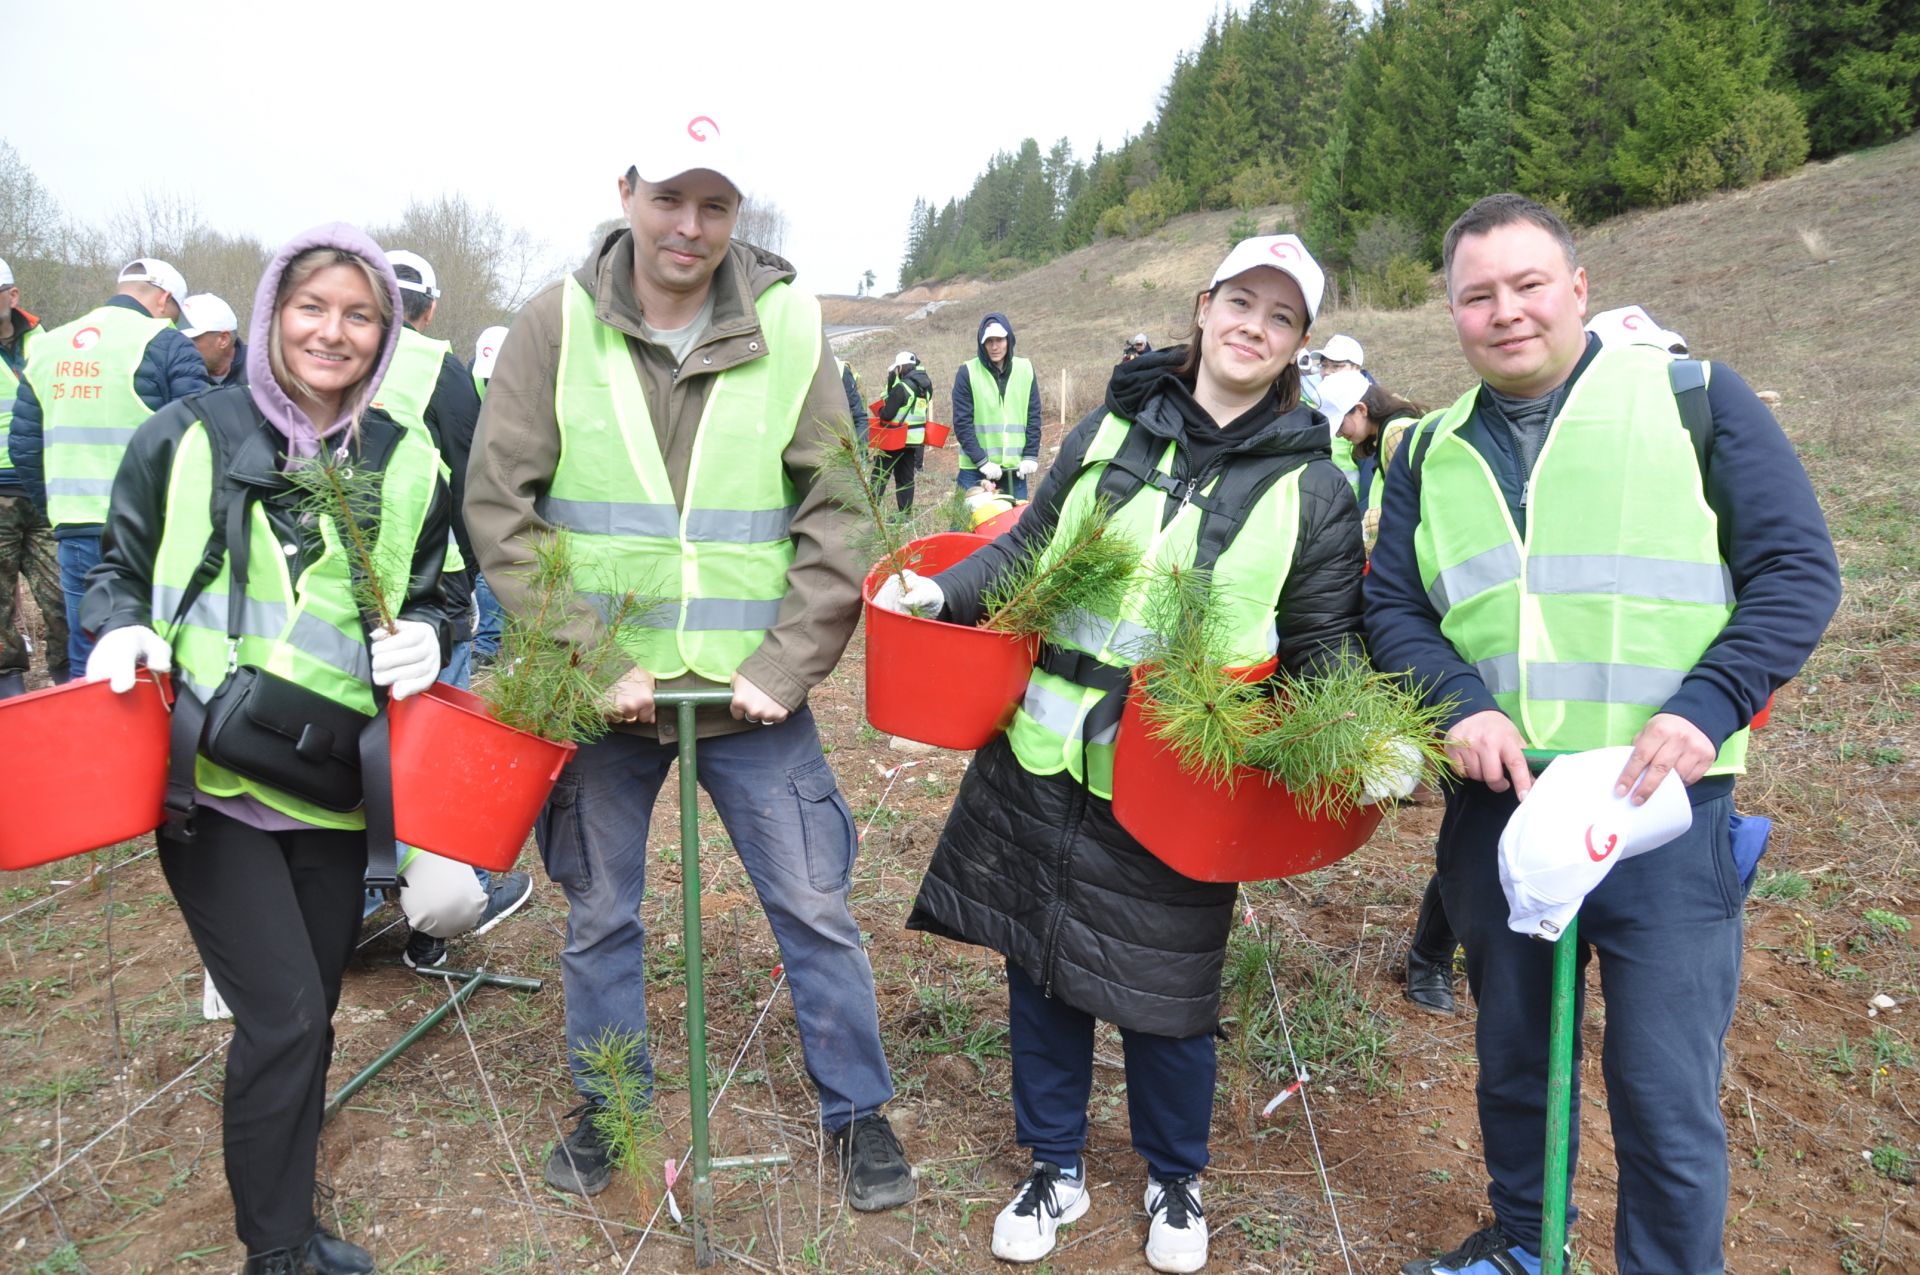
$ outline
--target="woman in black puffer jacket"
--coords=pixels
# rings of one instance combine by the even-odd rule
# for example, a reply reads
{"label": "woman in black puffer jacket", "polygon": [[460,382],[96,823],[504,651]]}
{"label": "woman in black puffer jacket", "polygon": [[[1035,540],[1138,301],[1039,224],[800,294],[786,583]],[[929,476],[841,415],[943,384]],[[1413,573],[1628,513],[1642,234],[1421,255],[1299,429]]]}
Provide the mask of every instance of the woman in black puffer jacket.
{"label": "woman in black puffer jacket", "polygon": [[[1007,955],[1016,1131],[1036,1163],[994,1226],[993,1252],[1007,1261],[1037,1261],[1053,1249],[1055,1228],[1084,1214],[1088,1192],[1082,1166],[1096,1018],[1122,1028],[1134,1144],[1149,1166],[1147,1259],[1157,1270],[1196,1271],[1205,1261],[1207,1228],[1198,1197],[1212,1109],[1221,973],[1237,887],[1189,880],[1153,856],[1116,822],[1111,808],[1111,727],[1124,696],[1125,660],[1114,617],[1105,617],[1086,649],[1047,648],[1012,731],[981,749],[968,771],[907,925]],[[1190,342],[1116,366],[1104,406],[1078,423],[1017,529],[932,579],[908,573],[875,599],[881,605],[940,606],[939,618],[966,625],[980,619],[982,592],[1018,559],[1100,497],[1135,527],[1154,528],[1156,563],[1211,568],[1216,589],[1240,583],[1239,628],[1296,673],[1357,639],[1363,559],[1359,513],[1343,475],[1330,463],[1327,421],[1302,403],[1295,355],[1305,345],[1324,279],[1297,238],[1272,235],[1236,245],[1199,298]],[[1256,551],[1292,540],[1285,564]],[[1223,526],[1261,537],[1249,552]]]}

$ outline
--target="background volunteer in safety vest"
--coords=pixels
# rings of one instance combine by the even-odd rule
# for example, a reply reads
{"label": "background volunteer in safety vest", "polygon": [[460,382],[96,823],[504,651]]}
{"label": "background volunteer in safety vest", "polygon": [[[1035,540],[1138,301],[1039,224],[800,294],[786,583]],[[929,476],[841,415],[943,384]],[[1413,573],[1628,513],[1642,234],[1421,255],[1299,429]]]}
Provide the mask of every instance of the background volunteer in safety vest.
{"label": "background volunteer in safety vest", "polygon": [[[613,587],[666,595],[669,601],[624,643],[636,664],[615,689],[610,712],[620,724],[606,739],[581,746],[535,827],[546,869],[570,900],[564,969],[567,1046],[576,1052],[608,1029],[645,1033],[644,900],[649,816],[677,750],[671,713],[656,726],[654,688],[732,686],[732,706],[700,713],[699,775],[748,871],[780,948],[806,1061],[856,1209],[888,1208],[913,1196],[911,1170],[881,1108],[893,1094],[866,952],[847,902],[856,845],[850,811],[825,760],[806,695],[836,664],[857,622],[863,564],[846,541],[856,516],[814,481],[847,417],[843,385],[823,335],[818,302],[793,287],[794,267],[772,253],[730,239],[751,169],[730,122],[655,102],[633,165],[617,183],[627,225],[609,235],[580,269],[536,295],[517,317],[490,386],[469,479],[466,513],[485,571],[510,617],[527,604],[522,572],[535,537],[568,527],[581,591],[570,632],[585,636],[603,622],[592,592]],[[546,1181],[563,1190],[592,1194],[610,1181],[610,1157],[583,1102],[579,1124],[547,1158]],[[575,1084],[589,1103],[588,1076],[572,1051]]]}
{"label": "background volunteer in safety vest", "polygon": [[36,340],[21,379],[8,438],[12,462],[29,496],[46,514],[54,532],[67,621],[70,676],[81,675],[93,643],[77,616],[88,572],[97,562],[113,478],[134,430],[156,409],[207,387],[206,366],[191,342],[174,325],[187,285],[177,269],[163,261],[147,257],[128,263],[120,272],[116,294],[99,307]]}
{"label": "background volunteer in safety vest", "polygon": [[1009,319],[996,311],[981,318],[977,356],[959,367],[952,392],[953,433],[963,454],[956,482],[963,490],[977,486],[983,478],[1020,500],[1028,497],[1028,479],[1037,471],[1042,429],[1041,394],[1031,361],[1014,355],[1015,337]]}
{"label": "background volunteer in safety vest", "polygon": [[238,338],[238,318],[230,305],[215,294],[203,293],[186,297],[181,302],[181,330],[202,356],[211,388],[246,384],[246,344]]}
{"label": "background volunteer in safety vest", "polygon": [[1748,722],[1814,649],[1840,598],[1834,551],[1811,486],[1780,426],[1740,378],[1725,367],[1708,367],[1705,473],[1663,349],[1606,347],[1581,329],[1589,289],[1567,229],[1548,209],[1514,194],[1479,201],[1448,230],[1443,245],[1451,311],[1463,353],[1482,383],[1409,434],[1392,461],[1366,595],[1368,636],[1379,667],[1406,673],[1436,703],[1452,698],[1448,751],[1464,782],[1451,788],[1437,851],[1445,911],[1465,946],[1469,985],[1476,999],[1479,1114],[1495,1222],[1440,1259],[1410,1262],[1406,1272],[1508,1273],[1538,1269],[1552,948],[1509,930],[1496,853],[1500,831],[1532,782],[1523,749],[1574,751],[1633,744],[1616,791],[1642,801],[1672,771],[1689,786],[1692,830],[1659,850],[1621,862],[1583,904],[1578,939],[1599,958],[1606,1009],[1604,1077],[1619,1174],[1614,1257],[1621,1275],[1721,1273],[1728,1188],[1727,1141],[1719,1103],[1722,1043],[1734,1011],[1742,951],[1742,883],[1729,852],[1733,785],[1744,766]]}
{"label": "background volunteer in safety vest", "polygon": [[[250,381],[156,412],[135,434],[114,483],[101,565],[91,574],[83,617],[100,635],[85,674],[122,692],[133,685],[136,664],[173,669],[180,694],[205,702],[237,667],[262,669],[329,702],[371,716],[378,685],[398,700],[430,686],[443,660],[445,620],[440,585],[451,500],[426,439],[368,406],[397,341],[399,293],[377,246],[352,226],[335,223],[306,232],[279,249],[262,278],[253,307]],[[313,1216],[316,1151],[332,1041],[330,1023],[357,928],[368,848],[362,812],[341,812],[213,763],[203,751],[197,760],[191,840],[171,822],[158,833],[160,863],[198,950],[235,1020],[222,1101],[225,1166],[249,1273],[346,1275],[375,1269],[366,1250],[328,1234]],[[381,555],[398,615],[394,631],[372,630],[354,600],[352,571],[333,520],[306,517],[284,471],[326,448],[383,473],[378,536],[401,552]],[[215,521],[248,492],[246,607],[237,648],[228,639],[233,542],[210,579],[198,573]],[[205,590],[187,598],[198,575]]]}
{"label": "background volunteer in safety vest", "polygon": [[17,584],[23,573],[43,619],[45,638],[43,658],[50,679],[57,684],[68,678],[67,621],[51,530],[45,516],[28,495],[9,456],[8,441],[14,398],[30,347],[46,336],[37,318],[20,307],[21,294],[8,263],[0,259],[0,699],[24,693],[30,655],[16,608]]}
{"label": "background volunteer in safety vest", "polygon": [[904,511],[912,509],[915,496],[915,477],[923,463],[926,425],[929,415],[933,386],[930,375],[913,352],[900,351],[889,370],[887,394],[878,415],[883,422],[907,424],[908,430],[905,446],[894,450],[877,450],[874,455],[874,483],[883,495],[889,475],[894,485],[897,509]]}
{"label": "background volunteer in safety vest", "polygon": [[[1122,1029],[1133,1145],[1147,1163],[1148,1261],[1158,1271],[1196,1271],[1206,1261],[1207,1231],[1198,1176],[1207,1164],[1222,968],[1237,886],[1190,880],[1159,861],[1116,823],[1111,809],[1113,744],[1148,584],[1161,569],[1210,569],[1216,590],[1234,599],[1222,623],[1241,665],[1278,653],[1282,669],[1299,673],[1358,635],[1362,557],[1358,510],[1328,456],[1328,427],[1300,398],[1296,363],[1324,289],[1323,273],[1292,235],[1249,239],[1234,247],[1196,301],[1196,325],[1186,344],[1148,353],[1114,368],[1104,404],[1074,427],[1034,502],[1012,531],[938,576],[889,584],[878,601],[968,626],[980,619],[982,594],[1002,573],[1104,499],[1115,509],[1111,533],[1129,536],[1147,552],[1134,589],[1116,615],[1089,616],[1069,645],[1044,645],[1025,699],[1009,730],[975,754],[920,889],[908,926],[991,948],[1007,956],[1016,1137],[1033,1155],[1032,1171],[994,1222],[992,1252],[1008,1261],[1039,1261],[1055,1247],[1055,1229],[1085,1213],[1090,1184],[1083,1164],[1096,1018]],[[1215,559],[1200,556],[1215,516],[1238,520]],[[1164,489],[1141,476],[1166,474]]]}

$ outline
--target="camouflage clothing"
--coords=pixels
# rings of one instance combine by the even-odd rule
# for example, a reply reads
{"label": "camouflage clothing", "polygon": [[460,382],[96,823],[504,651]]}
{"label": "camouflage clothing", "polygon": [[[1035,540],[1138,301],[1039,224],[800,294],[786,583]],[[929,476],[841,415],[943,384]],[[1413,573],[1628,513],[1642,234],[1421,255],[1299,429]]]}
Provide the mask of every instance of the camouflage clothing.
{"label": "camouflage clothing", "polygon": [[41,649],[52,681],[58,683],[68,679],[67,627],[64,596],[61,590],[52,531],[44,515],[35,509],[27,495],[0,493],[0,676],[28,671],[29,657],[22,633],[23,618],[16,610],[17,582],[24,575],[45,625]]}

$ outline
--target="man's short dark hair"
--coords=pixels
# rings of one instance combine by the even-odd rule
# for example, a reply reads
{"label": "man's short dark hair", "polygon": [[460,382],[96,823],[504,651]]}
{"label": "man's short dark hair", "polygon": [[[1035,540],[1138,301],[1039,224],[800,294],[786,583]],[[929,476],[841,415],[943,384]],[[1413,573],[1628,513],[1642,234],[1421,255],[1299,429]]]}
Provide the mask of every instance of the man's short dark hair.
{"label": "man's short dark hair", "polygon": [[1443,271],[1450,297],[1452,292],[1451,267],[1460,240],[1471,235],[1482,235],[1504,226],[1523,223],[1535,225],[1550,234],[1561,247],[1570,272],[1579,266],[1577,252],[1571,232],[1563,220],[1550,209],[1536,201],[1515,193],[1499,193],[1482,198],[1465,211],[1446,231],[1443,241]]}
{"label": "man's short dark hair", "polygon": [[[404,319],[409,322],[416,322],[425,316],[434,304],[435,299],[429,296],[425,292],[402,286],[400,290]],[[417,269],[404,265],[394,267],[395,276],[402,283],[422,283],[422,277]]]}

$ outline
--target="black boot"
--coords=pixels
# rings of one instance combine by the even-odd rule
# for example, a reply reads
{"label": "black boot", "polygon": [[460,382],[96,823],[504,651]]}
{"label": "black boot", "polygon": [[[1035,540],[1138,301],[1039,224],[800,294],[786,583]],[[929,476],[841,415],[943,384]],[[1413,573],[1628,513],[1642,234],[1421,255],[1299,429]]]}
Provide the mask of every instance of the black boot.
{"label": "black boot", "polygon": [[283,1248],[261,1253],[249,1254],[241,1275],[303,1275],[300,1251],[292,1248]]}
{"label": "black boot", "polygon": [[1453,953],[1457,945],[1441,900],[1438,874],[1428,880],[1408,954],[1405,996],[1411,1002],[1431,1012],[1450,1015],[1456,1010],[1452,971]]}
{"label": "black boot", "polygon": [[373,1275],[376,1269],[370,1253],[359,1246],[334,1236],[323,1227],[317,1226],[304,1249],[304,1275]]}

